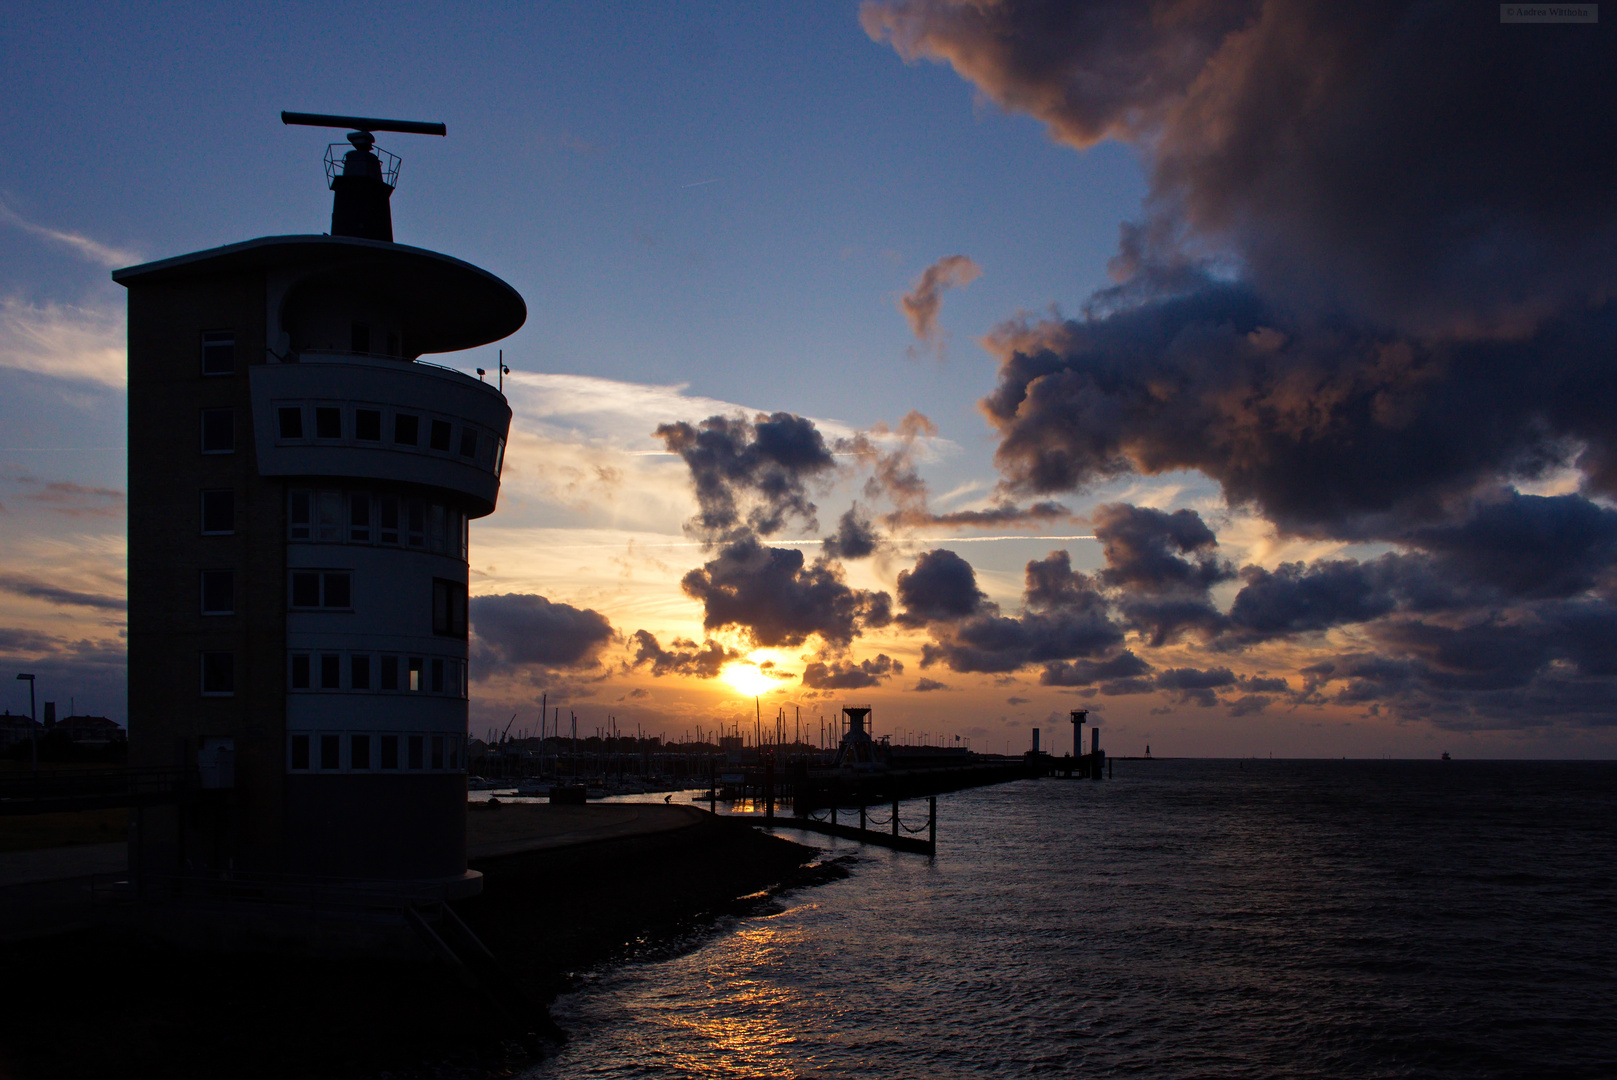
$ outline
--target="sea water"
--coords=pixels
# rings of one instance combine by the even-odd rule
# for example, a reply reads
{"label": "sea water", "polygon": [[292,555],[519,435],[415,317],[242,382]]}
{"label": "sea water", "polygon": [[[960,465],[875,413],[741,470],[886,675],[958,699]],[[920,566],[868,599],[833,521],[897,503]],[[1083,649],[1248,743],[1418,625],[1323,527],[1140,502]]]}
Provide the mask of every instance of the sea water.
{"label": "sea water", "polygon": [[[590,973],[553,1010],[573,1039],[529,1077],[848,1077],[871,1078],[1075,1076],[1210,1077],[1617,1077],[1617,764],[1382,761],[1118,761],[1110,781],[1038,779],[940,796],[937,857],[931,859],[798,832],[784,835],[854,858],[848,879],[784,894],[751,916],[725,920],[651,958]],[[924,803],[907,803],[904,817],[924,821]]]}

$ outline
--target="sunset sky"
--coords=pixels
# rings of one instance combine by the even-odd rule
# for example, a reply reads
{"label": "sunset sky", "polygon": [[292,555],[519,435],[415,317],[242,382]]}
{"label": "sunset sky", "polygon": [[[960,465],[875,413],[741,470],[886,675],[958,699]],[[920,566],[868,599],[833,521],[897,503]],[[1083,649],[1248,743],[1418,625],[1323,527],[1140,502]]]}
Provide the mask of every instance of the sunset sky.
{"label": "sunset sky", "polygon": [[379,136],[404,162],[393,206],[396,239],[474,262],[513,284],[530,308],[524,329],[489,349],[427,359],[472,371],[504,349],[513,422],[499,510],[472,526],[473,730],[536,726],[541,693],[590,732],[606,723],[675,737],[783,709],[813,732],[845,702],[872,704],[876,733],[970,739],[977,749],[1023,750],[1034,726],[1065,752],[1070,709],[1087,708],[1113,754],[1610,757],[1617,753],[1617,148],[1611,136],[1610,25],[1503,25],[1485,3],[877,3],[560,5],[192,6],[29,6],[0,32],[0,607],[1,707],[27,712],[27,687],[10,670],[38,673],[40,697],[124,721],[124,301],[110,269],[259,236],[326,231],[331,210],[320,158],[338,132],[281,126],[280,109],[445,121],[449,137]]}

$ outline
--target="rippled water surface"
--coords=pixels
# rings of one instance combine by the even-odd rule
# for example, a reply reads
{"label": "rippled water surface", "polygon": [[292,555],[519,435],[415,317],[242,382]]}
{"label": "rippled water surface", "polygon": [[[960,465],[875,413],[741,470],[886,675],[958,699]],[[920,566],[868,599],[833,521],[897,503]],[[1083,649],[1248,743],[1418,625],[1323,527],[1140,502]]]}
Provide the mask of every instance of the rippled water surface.
{"label": "rippled water surface", "polygon": [[858,857],[849,879],[788,894],[758,916],[724,922],[675,956],[594,973],[555,1006],[574,1039],[531,1077],[1004,1077],[1057,1075],[1175,1077],[1457,1077],[1617,1076],[1617,765],[1388,762],[1117,762],[1113,781],[1028,781],[939,797],[939,855],[932,860],[799,833],[782,834]]}

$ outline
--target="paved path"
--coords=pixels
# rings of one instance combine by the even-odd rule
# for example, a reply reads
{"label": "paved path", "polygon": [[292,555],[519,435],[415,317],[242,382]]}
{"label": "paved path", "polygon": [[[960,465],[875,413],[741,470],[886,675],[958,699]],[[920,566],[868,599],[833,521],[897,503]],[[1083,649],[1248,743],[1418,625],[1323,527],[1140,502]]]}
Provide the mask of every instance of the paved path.
{"label": "paved path", "polygon": [[102,844],[68,846],[34,850],[0,853],[0,888],[12,886],[83,877],[101,873],[114,873],[126,869],[128,856],[126,841]]}
{"label": "paved path", "polygon": [[690,805],[619,803],[599,803],[586,805],[506,804],[495,810],[474,810],[468,813],[468,859],[480,859],[674,831],[697,824],[709,815]]}

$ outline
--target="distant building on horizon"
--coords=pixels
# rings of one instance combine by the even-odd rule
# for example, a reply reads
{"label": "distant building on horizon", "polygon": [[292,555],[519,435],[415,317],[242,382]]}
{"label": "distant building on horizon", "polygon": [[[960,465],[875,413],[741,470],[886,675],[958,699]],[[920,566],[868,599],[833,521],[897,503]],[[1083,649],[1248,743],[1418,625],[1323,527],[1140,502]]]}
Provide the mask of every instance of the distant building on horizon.
{"label": "distant building on horizon", "polygon": [[118,270],[112,278],[128,290],[129,762],[135,768],[185,770],[207,788],[178,806],[143,809],[132,857],[138,875],[250,871],[440,883],[451,896],[479,887],[465,863],[468,523],[495,510],[511,411],[496,386],[419,358],[485,345],[515,332],[527,318],[524,301],[504,280],[448,255],[393,243],[388,199],[393,188],[367,133],[356,132],[334,166],[332,234],[264,237]]}

